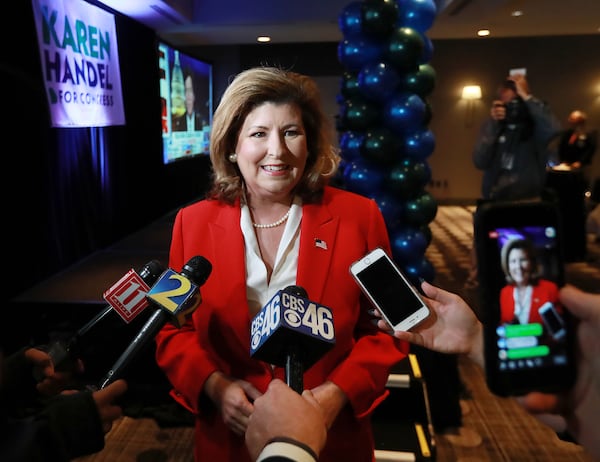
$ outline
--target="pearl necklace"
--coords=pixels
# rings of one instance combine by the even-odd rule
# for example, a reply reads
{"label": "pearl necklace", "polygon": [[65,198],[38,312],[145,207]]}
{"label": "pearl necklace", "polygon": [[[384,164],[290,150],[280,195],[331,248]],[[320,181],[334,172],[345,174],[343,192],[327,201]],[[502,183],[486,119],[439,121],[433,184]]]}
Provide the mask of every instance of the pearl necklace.
{"label": "pearl necklace", "polygon": [[278,220],[272,223],[268,224],[258,224],[253,222],[252,225],[256,228],[264,229],[267,228],[272,228],[277,227],[284,223],[288,218],[291,210],[291,206],[286,213]]}

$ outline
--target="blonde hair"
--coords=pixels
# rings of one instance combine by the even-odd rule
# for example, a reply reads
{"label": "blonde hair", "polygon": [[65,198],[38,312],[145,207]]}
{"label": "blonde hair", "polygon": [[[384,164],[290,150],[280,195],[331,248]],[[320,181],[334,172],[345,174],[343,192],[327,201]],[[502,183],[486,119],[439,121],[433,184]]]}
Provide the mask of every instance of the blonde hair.
{"label": "blonde hair", "polygon": [[325,186],[338,168],[340,157],[332,144],[333,136],[332,125],[323,111],[318,87],[315,81],[307,76],[274,67],[258,67],[243,71],[235,77],[225,91],[213,116],[210,141],[210,156],[213,172],[213,184],[208,197],[231,204],[239,197],[243,197],[243,179],[237,165],[228,160],[229,155],[234,153],[240,131],[247,116],[253,109],[267,102],[278,104],[289,103],[297,106],[301,112],[307,140],[308,156],[304,172],[295,192],[306,203],[317,202],[321,197]]}

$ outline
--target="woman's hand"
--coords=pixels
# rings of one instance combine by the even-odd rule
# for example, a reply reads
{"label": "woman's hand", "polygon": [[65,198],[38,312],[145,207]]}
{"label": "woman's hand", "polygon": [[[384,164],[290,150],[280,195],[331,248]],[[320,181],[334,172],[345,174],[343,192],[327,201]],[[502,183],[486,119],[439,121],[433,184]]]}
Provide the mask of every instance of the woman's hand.
{"label": "woman's hand", "polygon": [[219,372],[215,372],[209,378],[205,387],[206,392],[220,410],[224,423],[236,434],[242,436],[245,432],[248,424],[248,420],[254,409],[253,401],[263,394],[249,382],[242,380],[230,378]]}

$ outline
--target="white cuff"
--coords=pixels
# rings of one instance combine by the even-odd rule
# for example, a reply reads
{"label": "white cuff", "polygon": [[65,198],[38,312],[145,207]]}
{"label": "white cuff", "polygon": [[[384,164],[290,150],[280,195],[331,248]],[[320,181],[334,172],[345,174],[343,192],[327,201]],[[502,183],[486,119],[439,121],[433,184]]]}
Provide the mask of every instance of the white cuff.
{"label": "white cuff", "polygon": [[316,460],[309,452],[302,448],[291,443],[276,441],[277,442],[272,442],[266,445],[258,457],[256,462],[266,461],[269,457],[280,456],[286,457],[295,462],[316,462]]}

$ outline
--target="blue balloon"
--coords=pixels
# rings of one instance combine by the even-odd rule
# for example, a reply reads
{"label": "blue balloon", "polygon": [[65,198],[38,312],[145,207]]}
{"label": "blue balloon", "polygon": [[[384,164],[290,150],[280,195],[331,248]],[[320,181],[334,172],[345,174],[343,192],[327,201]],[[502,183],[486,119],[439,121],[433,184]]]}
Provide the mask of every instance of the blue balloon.
{"label": "blue balloon", "polygon": [[395,132],[403,135],[406,133],[416,130],[422,126],[426,110],[425,102],[416,94],[406,93],[399,93],[392,97],[385,106],[384,111],[384,116],[383,121],[386,126]]}
{"label": "blue balloon", "polygon": [[401,225],[403,213],[403,204],[400,198],[388,192],[380,191],[373,195],[372,198],[376,201],[385,221],[388,232],[396,229]]}
{"label": "blue balloon", "polygon": [[435,19],[437,12],[437,8],[434,0],[397,0],[399,11],[397,25],[401,27],[410,27],[422,33],[424,33],[431,28]]}
{"label": "blue balloon", "polygon": [[339,142],[342,157],[347,161],[352,161],[360,157],[360,150],[363,143],[364,137],[364,133],[357,131],[346,131],[341,134]]}
{"label": "blue balloon", "polygon": [[338,59],[341,64],[345,66],[347,70],[357,72],[368,63],[373,62],[380,61],[383,54],[383,48],[382,44],[372,39],[357,37],[353,37],[342,40],[338,46]]}
{"label": "blue balloon", "polygon": [[435,280],[435,269],[431,262],[424,256],[420,260],[402,265],[400,265],[405,274],[411,283],[417,287],[420,287],[420,281],[424,280],[431,283]]}
{"label": "blue balloon", "polygon": [[346,185],[349,190],[368,197],[372,197],[381,191],[381,188],[385,178],[381,168],[363,159],[357,159],[352,162],[350,168],[347,168],[344,173],[344,180]]}
{"label": "blue balloon", "polygon": [[425,35],[422,35],[423,41],[424,41],[424,45],[421,56],[419,60],[419,64],[425,64],[430,62],[432,58],[433,54],[434,48],[433,44],[430,38]]}
{"label": "blue balloon", "polygon": [[362,35],[362,1],[356,1],[349,4],[343,9],[338,18],[338,24],[343,36],[347,38],[354,37],[358,37]]}
{"label": "blue balloon", "polygon": [[394,68],[387,63],[383,62],[367,63],[361,70],[358,75],[358,84],[361,94],[368,99],[380,102],[384,101],[392,95],[396,90],[400,81],[400,77]]}
{"label": "blue balloon", "polygon": [[427,129],[421,129],[406,135],[403,140],[404,142],[404,152],[406,156],[416,160],[425,160],[432,154],[435,148],[435,137],[432,131]]}
{"label": "blue balloon", "polygon": [[402,227],[391,233],[391,242],[392,252],[394,260],[401,264],[417,261],[422,258],[426,250],[428,242],[426,236],[418,228]]}

